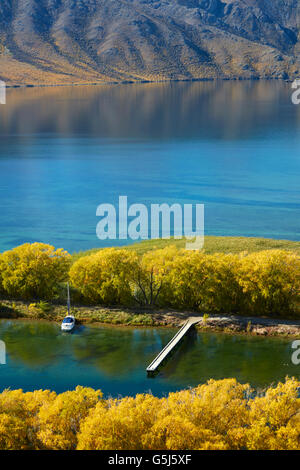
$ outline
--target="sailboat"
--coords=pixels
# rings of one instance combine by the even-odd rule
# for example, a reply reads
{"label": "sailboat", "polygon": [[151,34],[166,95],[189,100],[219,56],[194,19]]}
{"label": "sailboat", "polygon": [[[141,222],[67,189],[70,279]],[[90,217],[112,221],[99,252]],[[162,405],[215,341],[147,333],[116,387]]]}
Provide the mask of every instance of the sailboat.
{"label": "sailboat", "polygon": [[72,331],[75,326],[76,321],[74,316],[70,314],[70,295],[69,282],[67,285],[67,306],[68,312],[67,316],[63,319],[61,326],[61,330],[69,332]]}

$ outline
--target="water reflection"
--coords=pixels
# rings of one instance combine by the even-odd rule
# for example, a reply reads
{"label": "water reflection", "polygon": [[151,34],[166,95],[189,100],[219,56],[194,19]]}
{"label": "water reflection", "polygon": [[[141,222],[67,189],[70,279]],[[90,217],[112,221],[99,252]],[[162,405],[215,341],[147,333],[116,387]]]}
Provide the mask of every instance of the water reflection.
{"label": "water reflection", "polygon": [[[66,136],[83,136],[125,139],[213,138],[228,140],[246,138],[256,135],[261,135],[270,131],[275,134],[278,129],[298,126],[300,117],[300,108],[292,105],[290,100],[291,90],[290,84],[273,81],[240,81],[232,82],[217,81],[207,82],[160,84],[146,84],[115,86],[62,87],[52,88],[35,88],[26,90],[16,89],[8,90],[7,105],[1,108],[0,119],[0,135],[5,136],[13,135],[32,136],[39,134],[56,134]],[[287,114],[283,120],[280,109],[283,105]]]}
{"label": "water reflection", "polygon": [[170,364],[163,373],[172,380],[185,381],[186,377],[190,377],[193,382],[203,383],[210,377],[217,379],[221,379],[225,377],[236,377],[243,382],[249,382],[254,385],[259,386],[263,386],[271,383],[281,378],[281,381],[287,375],[299,376],[299,370],[291,364],[291,342],[274,338],[266,338],[208,334],[204,333],[197,336],[192,347],[185,349],[184,354],[178,353],[175,361]]}
{"label": "water reflection", "polygon": [[150,359],[156,350],[162,349],[163,340],[166,336],[166,332],[161,336],[157,330],[135,329],[95,329],[97,328],[87,330],[85,335],[72,343],[72,353],[77,361],[85,361],[91,364],[108,377],[125,377],[141,366],[141,357],[145,361]]}
{"label": "water reflection", "polygon": [[60,332],[59,325],[45,322],[11,321],[1,320],[0,325],[0,338],[7,344],[7,364],[0,367],[0,389],[9,388],[21,388],[28,390],[43,388],[55,389],[59,392],[73,388],[79,384],[96,388],[101,388],[106,395],[132,395],[150,390],[158,395],[206,382],[210,378],[221,379],[227,377],[235,377],[242,382],[248,382],[257,387],[263,387],[273,382],[284,379],[286,375],[299,377],[299,368],[291,363],[291,341],[278,338],[263,338],[206,333],[190,335],[154,379],[147,379],[145,368],[173,335],[176,330],[168,329],[136,328],[82,327],[73,334],[65,335]]}
{"label": "water reflection", "polygon": [[59,330],[58,325],[41,322],[27,322],[3,321],[0,328],[1,334],[1,339],[5,342],[7,353],[12,362],[20,362],[24,367],[28,366],[29,368],[44,367],[52,363],[55,358],[63,352],[63,346],[61,341],[59,341]]}
{"label": "water reflection", "polygon": [[149,85],[39,88],[25,90],[17,89],[9,90],[7,104],[0,109],[0,201],[1,223],[0,252],[23,243],[38,241],[66,248],[69,252],[130,242],[117,240],[99,241],[96,236],[96,207],[103,202],[117,204],[119,195],[127,195],[130,203],[142,203],[148,205],[155,203],[205,203],[205,232],[209,235],[256,236],[300,240],[300,212],[299,107],[292,104],[290,98],[290,84],[275,81],[233,82],[214,82],[180,83]]}

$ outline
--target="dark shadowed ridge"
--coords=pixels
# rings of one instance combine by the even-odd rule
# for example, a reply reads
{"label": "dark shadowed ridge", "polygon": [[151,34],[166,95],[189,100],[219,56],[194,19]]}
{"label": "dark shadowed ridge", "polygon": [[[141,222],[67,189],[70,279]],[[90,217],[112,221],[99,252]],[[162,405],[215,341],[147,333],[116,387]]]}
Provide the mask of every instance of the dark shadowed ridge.
{"label": "dark shadowed ridge", "polygon": [[168,80],[219,78],[295,78],[300,70],[299,49],[298,0],[71,0],[0,0],[0,78],[11,84],[52,84],[115,81]]}

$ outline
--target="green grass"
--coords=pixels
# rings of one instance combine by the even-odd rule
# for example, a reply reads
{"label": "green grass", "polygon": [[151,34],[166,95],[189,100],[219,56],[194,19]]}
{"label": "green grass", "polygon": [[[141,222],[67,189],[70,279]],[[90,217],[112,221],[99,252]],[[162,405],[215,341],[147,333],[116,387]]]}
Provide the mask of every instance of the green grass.
{"label": "green grass", "polygon": [[93,323],[98,322],[113,325],[140,326],[154,326],[154,321],[151,315],[147,314],[136,314],[125,312],[113,312],[105,311],[103,312],[85,312],[78,315],[78,311],[76,316],[77,320],[81,321],[85,323]]}
{"label": "green grass", "polygon": [[[98,322],[113,325],[140,326],[152,326],[162,324],[158,318],[154,319],[151,313],[131,311],[126,311],[116,308],[106,308],[102,306],[77,306],[71,308],[71,313],[75,315],[78,322],[83,323],[93,323]],[[66,305],[61,305],[49,304],[45,302],[31,303],[22,301],[2,300],[0,303],[0,319],[12,319],[21,318],[33,320],[44,320],[55,321],[60,323],[67,313]]]}
{"label": "green grass", "polygon": [[[300,255],[300,242],[291,241],[259,238],[237,237],[206,236],[205,239],[204,252],[210,254],[219,252],[226,253],[238,253],[243,251],[254,252],[271,249],[282,249],[292,251]],[[180,240],[176,240],[172,239],[168,240],[156,239],[158,240],[149,240],[136,243],[123,247],[128,250],[135,250],[140,255],[152,250],[163,248],[169,245],[175,245],[179,248],[184,248],[186,243],[184,239]],[[100,249],[93,249],[73,254],[73,260],[75,261],[81,257],[87,255],[97,252]]]}

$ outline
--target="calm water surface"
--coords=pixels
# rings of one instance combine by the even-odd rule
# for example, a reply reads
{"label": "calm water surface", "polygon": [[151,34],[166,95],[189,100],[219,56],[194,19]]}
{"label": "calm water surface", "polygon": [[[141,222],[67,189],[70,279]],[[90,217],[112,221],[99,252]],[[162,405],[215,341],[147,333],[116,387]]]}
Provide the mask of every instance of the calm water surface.
{"label": "calm water surface", "polygon": [[204,203],[206,212],[206,234],[257,236],[300,240],[300,157],[300,107],[291,103],[291,87],[287,82],[249,82],[181,83],[174,84],[44,88],[46,89],[8,90],[6,106],[0,106],[0,251],[11,248],[24,242],[41,241],[64,247],[71,252],[103,245],[96,237],[96,208],[101,202],[117,203],[119,195],[127,195],[130,203]]}
{"label": "calm water surface", "polygon": [[263,387],[279,380],[284,380],[286,375],[300,377],[300,368],[291,363],[291,341],[275,338],[265,338],[206,333],[191,336],[169,361],[159,375],[154,378],[147,378],[145,368],[177,330],[160,328],[114,328],[93,326],[77,328],[73,334],[60,333],[59,325],[53,323],[0,320],[0,338],[5,341],[7,349],[7,365],[0,365],[0,390],[10,387],[11,389],[22,388],[28,391],[36,389],[51,389],[60,392],[75,388],[78,384],[101,389],[106,396],[133,395],[151,390],[156,395],[161,396],[169,392],[203,383],[210,378],[219,379],[235,376],[240,382],[248,382],[257,387]]}

